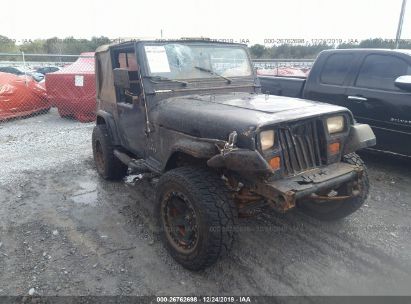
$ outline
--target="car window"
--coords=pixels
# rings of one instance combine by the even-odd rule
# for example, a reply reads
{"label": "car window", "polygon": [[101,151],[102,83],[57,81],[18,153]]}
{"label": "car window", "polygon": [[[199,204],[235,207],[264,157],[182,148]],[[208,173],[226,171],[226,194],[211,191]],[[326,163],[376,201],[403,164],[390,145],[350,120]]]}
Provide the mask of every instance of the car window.
{"label": "car window", "polygon": [[12,67],[4,67],[0,69],[2,70],[0,71],[7,73],[9,73],[17,75],[23,75],[24,73],[24,72],[16,68]]}
{"label": "car window", "polygon": [[119,53],[118,56],[118,63],[120,68],[124,68],[129,70],[130,71],[138,71],[138,66],[135,54],[134,52],[126,52],[122,53]]}
{"label": "car window", "polygon": [[7,67],[2,67],[1,69],[0,67],[0,71],[7,73],[13,73],[13,71],[11,71],[11,69]]}
{"label": "car window", "polygon": [[387,55],[377,55],[376,54],[367,56],[362,65],[355,84],[358,87],[375,89],[399,91],[400,89],[395,86],[395,79],[403,75],[411,75],[411,66],[404,60],[398,57]]}
{"label": "car window", "polygon": [[139,82],[139,69],[136,56],[134,51],[121,51],[115,54],[115,60],[116,59],[115,63],[115,67],[129,70],[128,71],[130,82],[130,89],[126,90],[125,89],[117,88],[119,96],[117,100],[119,102],[123,102],[131,104],[133,103],[133,98],[129,95],[131,94],[135,96],[139,96],[142,91],[141,86]]}
{"label": "car window", "polygon": [[352,63],[354,56],[351,54],[334,54],[329,57],[326,61],[321,74],[320,79],[321,83],[325,84],[338,85],[342,85],[348,73]]}

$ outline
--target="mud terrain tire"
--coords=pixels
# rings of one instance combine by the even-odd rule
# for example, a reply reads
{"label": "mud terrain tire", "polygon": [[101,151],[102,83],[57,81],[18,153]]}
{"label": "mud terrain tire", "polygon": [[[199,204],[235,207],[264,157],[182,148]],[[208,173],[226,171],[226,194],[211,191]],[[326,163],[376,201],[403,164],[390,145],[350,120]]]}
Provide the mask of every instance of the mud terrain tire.
{"label": "mud terrain tire", "polygon": [[[212,171],[205,168],[189,167],[181,167],[167,172],[160,179],[157,186],[156,211],[161,238],[172,257],[185,268],[197,271],[205,268],[216,262],[218,258],[231,250],[234,239],[234,225],[237,214],[230,192],[221,177]],[[188,238],[183,233],[189,234]],[[177,215],[172,216],[173,212]]]}
{"label": "mud terrain tire", "polygon": [[110,136],[108,131],[106,125],[98,125],[94,127],[92,135],[92,141],[93,155],[96,166],[98,172],[104,179],[111,180],[119,180],[123,178],[126,174],[128,169],[126,165],[121,162],[113,153],[114,147],[112,144]]}
{"label": "mud terrain tire", "polygon": [[361,190],[358,196],[340,201],[322,203],[318,203],[314,201],[303,201],[299,206],[300,210],[308,215],[323,221],[335,221],[347,217],[359,209],[363,204],[367,198],[369,193],[369,181],[367,169],[361,158],[355,153],[351,153],[343,156],[342,162],[362,167],[364,171],[359,185]]}

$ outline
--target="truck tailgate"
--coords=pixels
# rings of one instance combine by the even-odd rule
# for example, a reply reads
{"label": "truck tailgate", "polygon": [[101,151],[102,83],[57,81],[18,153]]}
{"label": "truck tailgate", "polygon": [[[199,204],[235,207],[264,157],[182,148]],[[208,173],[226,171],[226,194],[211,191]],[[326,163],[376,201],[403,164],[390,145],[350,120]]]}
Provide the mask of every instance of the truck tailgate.
{"label": "truck tailgate", "polygon": [[273,95],[277,95],[284,96],[301,98],[304,87],[306,80],[305,78],[286,77],[270,76],[258,76],[262,87],[262,93],[267,93]]}

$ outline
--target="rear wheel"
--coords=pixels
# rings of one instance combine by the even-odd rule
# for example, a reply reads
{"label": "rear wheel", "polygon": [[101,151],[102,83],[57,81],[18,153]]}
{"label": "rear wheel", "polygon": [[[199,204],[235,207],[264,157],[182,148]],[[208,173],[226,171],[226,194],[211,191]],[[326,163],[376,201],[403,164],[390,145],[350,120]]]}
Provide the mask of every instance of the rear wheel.
{"label": "rear wheel", "polygon": [[72,118],[73,116],[72,114],[67,111],[63,110],[62,108],[58,108],[58,112],[60,116],[60,117],[65,118]]}
{"label": "rear wheel", "polygon": [[113,180],[117,180],[122,179],[126,175],[128,167],[119,160],[114,154],[114,148],[112,144],[110,136],[107,129],[106,125],[98,125],[94,127],[92,137],[92,142],[93,154],[96,167],[99,174],[105,179]]}
{"label": "rear wheel", "polygon": [[[330,189],[320,195],[330,195],[331,201],[322,202],[311,200],[305,200],[299,203],[300,210],[309,215],[320,220],[327,221],[339,220],[348,216],[360,208],[368,197],[369,189],[369,180],[366,166],[361,159],[356,153],[351,153],[343,157],[342,161],[354,165],[362,166],[363,173],[357,182],[346,184],[336,189]],[[345,199],[337,200],[332,200],[332,196],[350,196],[354,190],[356,195]]]}
{"label": "rear wheel", "polygon": [[236,215],[236,210],[229,191],[220,176],[207,169],[190,167],[183,167],[169,171],[162,176],[157,186],[156,211],[161,232],[161,237],[172,257],[184,267],[191,270],[199,270],[207,267],[216,262],[219,257],[231,249],[234,238],[234,223]]}
{"label": "rear wheel", "polygon": [[39,115],[44,114],[48,114],[46,113],[50,112],[50,107],[48,108],[43,109],[38,112]]}

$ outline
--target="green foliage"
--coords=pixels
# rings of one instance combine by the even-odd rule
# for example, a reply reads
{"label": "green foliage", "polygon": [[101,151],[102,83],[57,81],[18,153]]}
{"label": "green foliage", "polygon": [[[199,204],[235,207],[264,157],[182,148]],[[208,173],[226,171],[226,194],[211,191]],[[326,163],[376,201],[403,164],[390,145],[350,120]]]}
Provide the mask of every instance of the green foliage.
{"label": "green foliage", "polygon": [[[15,41],[4,36],[0,36],[0,53],[18,53],[23,52],[27,54],[58,54],[77,55],[84,52],[94,52],[98,46],[110,43],[110,39],[104,36],[98,37],[92,37],[90,40],[86,39],[76,39],[73,37],[69,37],[62,39],[55,37],[47,39],[27,40],[22,44],[16,45]],[[34,61],[41,60],[53,60],[53,58],[43,57],[26,56],[26,60],[30,60]],[[70,58],[64,58],[65,61],[73,60]],[[13,57],[8,57],[7,60],[13,60]],[[4,56],[0,59],[6,59]]]}
{"label": "green foliage", "polygon": [[326,44],[310,45],[297,45],[285,44],[268,47],[258,44],[250,47],[250,52],[253,59],[263,58],[264,59],[276,58],[277,59],[291,59],[295,58],[302,59],[310,59],[314,58],[323,50],[332,48],[334,47]]}
{"label": "green foliage", "polygon": [[35,40],[33,41],[24,43],[19,47],[20,51],[24,52],[25,53],[43,54],[46,53],[46,50],[44,46],[44,41],[42,40]]}
{"label": "green foliage", "polygon": [[18,49],[13,40],[7,37],[0,35],[0,52],[9,53],[13,53],[17,51],[18,51]]}
{"label": "green foliage", "polygon": [[[391,49],[395,48],[395,40],[387,40],[378,38],[376,39],[370,39],[364,40],[357,44],[351,43],[343,43],[337,46],[333,45],[329,45],[325,43],[321,44],[307,45],[297,45],[285,44],[268,47],[257,44],[250,47],[250,51],[252,58],[275,59],[287,58],[288,59],[314,59],[322,50],[331,49],[336,47],[340,49],[355,48],[384,48]],[[401,40],[400,43],[399,48],[404,49],[411,49],[411,41],[407,40]]]}
{"label": "green foliage", "polygon": [[263,45],[259,44],[255,44],[249,48],[250,50],[250,52],[253,58],[260,58],[264,57],[264,56],[266,52],[266,47]]}

